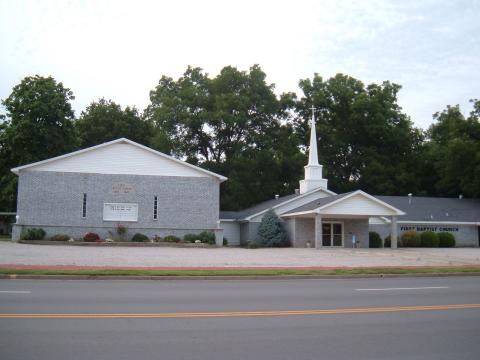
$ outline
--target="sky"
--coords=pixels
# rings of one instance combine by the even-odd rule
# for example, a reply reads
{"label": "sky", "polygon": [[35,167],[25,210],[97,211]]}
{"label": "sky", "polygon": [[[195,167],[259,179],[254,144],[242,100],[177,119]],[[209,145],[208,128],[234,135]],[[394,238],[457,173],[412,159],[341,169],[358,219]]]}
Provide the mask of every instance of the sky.
{"label": "sky", "polygon": [[417,126],[426,129],[433,122],[432,114],[458,103],[466,116],[471,110],[469,99],[480,98],[480,0],[384,0],[380,1],[324,0],[269,1],[265,0],[220,1],[198,0],[143,1],[99,0],[94,1],[56,0],[0,0],[0,99],[5,99],[23,78],[31,75],[52,76],[74,92],[73,106],[77,117],[91,102],[103,97],[142,110],[149,104],[149,94],[163,74],[178,79],[189,65],[202,68],[213,77],[225,66],[231,65],[245,71],[255,64],[259,64],[277,93],[293,91],[301,96],[298,81],[319,74],[325,79],[342,72],[369,84],[388,80],[401,85],[399,104]]}

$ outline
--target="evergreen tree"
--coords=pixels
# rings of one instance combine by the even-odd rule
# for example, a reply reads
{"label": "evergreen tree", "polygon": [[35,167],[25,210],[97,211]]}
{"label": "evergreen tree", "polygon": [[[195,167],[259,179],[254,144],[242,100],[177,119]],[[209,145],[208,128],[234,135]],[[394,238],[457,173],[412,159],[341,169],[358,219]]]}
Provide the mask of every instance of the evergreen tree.
{"label": "evergreen tree", "polygon": [[283,223],[272,209],[269,209],[264,215],[259,226],[257,236],[255,241],[256,245],[264,247],[284,247],[291,246],[285,229]]}

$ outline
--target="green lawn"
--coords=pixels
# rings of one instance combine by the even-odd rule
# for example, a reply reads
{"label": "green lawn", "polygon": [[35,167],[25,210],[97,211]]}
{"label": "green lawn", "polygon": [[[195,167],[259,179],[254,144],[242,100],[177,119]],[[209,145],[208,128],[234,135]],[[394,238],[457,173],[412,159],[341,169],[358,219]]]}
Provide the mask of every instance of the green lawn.
{"label": "green lawn", "polygon": [[11,241],[11,236],[9,235],[0,235],[0,241]]}
{"label": "green lawn", "polygon": [[78,275],[101,276],[115,275],[116,276],[180,276],[277,276],[300,275],[320,276],[337,275],[368,275],[373,274],[377,275],[386,274],[426,274],[439,273],[443,274],[456,273],[480,273],[480,267],[445,267],[401,268],[382,268],[377,268],[327,269],[329,270],[314,269],[310,270],[306,269],[229,269],[207,270],[150,270],[112,269],[98,270],[94,269],[76,270],[62,270],[56,269],[48,270],[26,269],[4,269],[0,268],[0,274],[5,275]]}

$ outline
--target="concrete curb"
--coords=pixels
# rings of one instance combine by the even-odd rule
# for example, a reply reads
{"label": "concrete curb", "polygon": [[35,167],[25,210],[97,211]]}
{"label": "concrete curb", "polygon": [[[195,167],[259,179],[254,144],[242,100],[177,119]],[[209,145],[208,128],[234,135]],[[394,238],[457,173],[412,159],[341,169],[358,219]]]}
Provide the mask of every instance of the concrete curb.
{"label": "concrete curb", "polygon": [[471,276],[480,276],[480,272],[460,272],[458,273],[423,273],[401,274],[363,274],[341,275],[279,275],[281,276],[269,275],[223,276],[222,275],[216,276],[140,276],[118,275],[25,275],[21,274],[17,275],[0,275],[0,279],[8,279],[13,280],[20,279],[43,280],[157,280],[169,281],[176,280],[281,280],[304,279],[351,279],[374,278],[407,278],[412,277],[416,278],[421,277],[448,277]]}

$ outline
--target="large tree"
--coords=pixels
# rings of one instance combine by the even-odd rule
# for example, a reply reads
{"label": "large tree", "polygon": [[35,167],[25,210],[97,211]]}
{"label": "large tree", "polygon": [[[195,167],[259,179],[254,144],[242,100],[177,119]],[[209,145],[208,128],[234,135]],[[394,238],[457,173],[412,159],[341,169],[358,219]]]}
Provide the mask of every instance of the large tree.
{"label": "large tree", "polygon": [[318,144],[320,160],[325,166],[325,172],[332,189],[339,192],[347,191],[359,188],[372,193],[387,194],[404,194],[418,191],[418,181],[415,171],[422,138],[421,131],[413,127],[411,121],[402,111],[397,102],[397,96],[400,86],[389,82],[365,86],[362,82],[349,76],[338,74],[326,81],[316,73],[313,78],[301,80],[299,84],[304,96],[297,101],[295,106],[298,116],[295,120],[296,131],[302,140],[304,147],[308,146],[309,119],[312,105],[316,108]]}
{"label": "large tree", "polygon": [[292,189],[294,182],[298,181],[299,171],[291,172],[292,160],[301,157],[296,139],[291,136],[291,130],[281,125],[280,119],[284,116],[282,104],[274,93],[274,85],[267,83],[265,74],[257,64],[247,71],[240,71],[230,66],[223,68],[218,76],[211,78],[199,68],[188,67],[184,75],[177,80],[164,76],[160,80],[158,85],[150,94],[151,103],[145,111],[145,116],[156,126],[156,134],[152,145],[161,150],[169,149],[172,154],[229,177],[229,181],[222,188],[222,209],[238,209],[273,196],[276,192],[282,194]]}
{"label": "large tree", "polygon": [[74,99],[73,92],[51,77],[42,77],[38,75],[24,78],[20,83],[14,87],[9,97],[1,102],[6,110],[6,115],[3,119],[0,129],[0,201],[4,210],[14,210],[16,199],[16,177],[9,172],[11,168],[17,166],[41,160],[69,152],[77,146],[73,124],[74,113],[72,109],[70,101]]}
{"label": "large tree", "polygon": [[474,107],[468,118],[463,115],[459,106],[449,106],[444,110],[433,115],[436,122],[428,129],[427,156],[430,170],[429,174],[434,193],[443,196],[457,196],[461,194],[471,197],[480,197],[480,100],[472,100]]}
{"label": "large tree", "polygon": [[121,106],[110,100],[106,100],[102,98],[98,102],[93,102],[82,112],[80,117],[75,123],[81,147],[88,147],[119,138],[124,137],[147,146],[149,146],[151,141],[151,128],[148,122],[143,120],[135,107],[127,107],[123,110]]}

